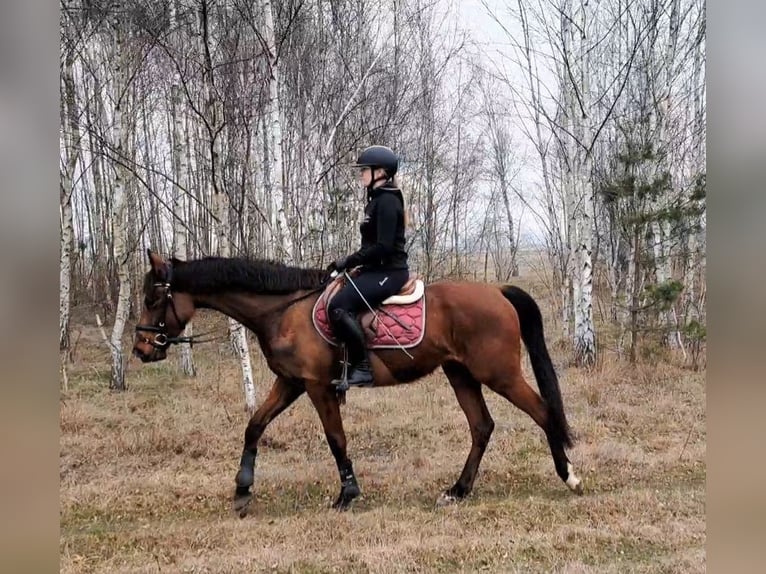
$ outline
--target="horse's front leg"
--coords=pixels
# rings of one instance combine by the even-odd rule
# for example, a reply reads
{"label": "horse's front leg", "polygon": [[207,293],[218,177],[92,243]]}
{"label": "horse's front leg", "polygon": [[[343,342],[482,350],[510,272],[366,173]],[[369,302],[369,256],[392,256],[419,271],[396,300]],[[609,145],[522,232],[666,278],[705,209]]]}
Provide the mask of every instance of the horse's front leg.
{"label": "horse's front leg", "polygon": [[254,469],[258,442],[269,423],[304,393],[305,389],[302,381],[278,377],[275,381],[267,398],[256,411],[251,418],[245,432],[244,446],[239,469],[236,476],[236,489],[234,499],[234,509],[242,518],[246,515],[252,496],[250,489],[254,482]]}
{"label": "horse's front leg", "polygon": [[320,417],[328,443],[336,462],[340,474],[341,488],[339,496],[332,507],[339,510],[346,510],[354,498],[359,497],[360,491],[353,469],[351,461],[347,456],[345,434],[343,428],[338,399],[335,388],[331,384],[315,381],[306,381],[306,390]]}

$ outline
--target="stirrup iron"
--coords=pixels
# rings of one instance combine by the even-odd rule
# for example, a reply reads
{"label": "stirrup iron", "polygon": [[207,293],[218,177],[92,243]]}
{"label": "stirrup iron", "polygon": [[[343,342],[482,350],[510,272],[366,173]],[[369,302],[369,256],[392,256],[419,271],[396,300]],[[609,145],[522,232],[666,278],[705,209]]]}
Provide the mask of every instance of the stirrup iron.
{"label": "stirrup iron", "polygon": [[346,344],[343,344],[342,349],[343,347],[342,371],[340,379],[335,379],[330,382],[336,387],[336,392],[345,393],[350,387],[348,383],[348,372],[349,368],[348,357],[348,348]]}

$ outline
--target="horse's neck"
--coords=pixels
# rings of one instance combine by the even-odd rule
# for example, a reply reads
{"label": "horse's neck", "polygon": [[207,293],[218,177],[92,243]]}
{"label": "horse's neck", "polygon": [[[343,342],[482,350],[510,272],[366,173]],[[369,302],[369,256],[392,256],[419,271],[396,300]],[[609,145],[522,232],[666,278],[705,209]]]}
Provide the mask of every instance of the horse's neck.
{"label": "horse's neck", "polygon": [[226,292],[214,294],[194,296],[195,308],[208,308],[218,311],[242,324],[256,334],[262,343],[270,337],[270,331],[274,329],[276,323],[274,314],[281,315],[284,311],[284,303],[298,295],[293,293],[280,295],[236,292]]}

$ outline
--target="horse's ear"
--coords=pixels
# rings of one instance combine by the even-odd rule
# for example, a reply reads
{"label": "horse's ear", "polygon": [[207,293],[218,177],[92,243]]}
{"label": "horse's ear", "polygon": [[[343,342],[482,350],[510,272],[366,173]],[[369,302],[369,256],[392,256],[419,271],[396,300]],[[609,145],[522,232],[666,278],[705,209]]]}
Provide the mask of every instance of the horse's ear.
{"label": "horse's ear", "polygon": [[164,280],[167,274],[167,268],[165,260],[158,254],[154,252],[147,248],[147,254],[151,265],[152,271],[157,279]]}

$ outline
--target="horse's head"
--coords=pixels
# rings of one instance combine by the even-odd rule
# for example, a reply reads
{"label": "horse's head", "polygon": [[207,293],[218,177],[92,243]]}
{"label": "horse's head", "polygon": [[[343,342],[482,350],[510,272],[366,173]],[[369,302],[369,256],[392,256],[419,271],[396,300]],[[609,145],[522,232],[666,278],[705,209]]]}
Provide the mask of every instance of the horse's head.
{"label": "horse's head", "polygon": [[151,268],[144,278],[144,305],[139,322],[136,326],[136,335],[133,348],[133,354],[144,362],[153,362],[165,359],[169,345],[177,342],[186,325],[191,319],[195,310],[192,298],[188,293],[172,292],[173,268],[184,263],[173,258],[169,263],[151,250],[147,250]]}

